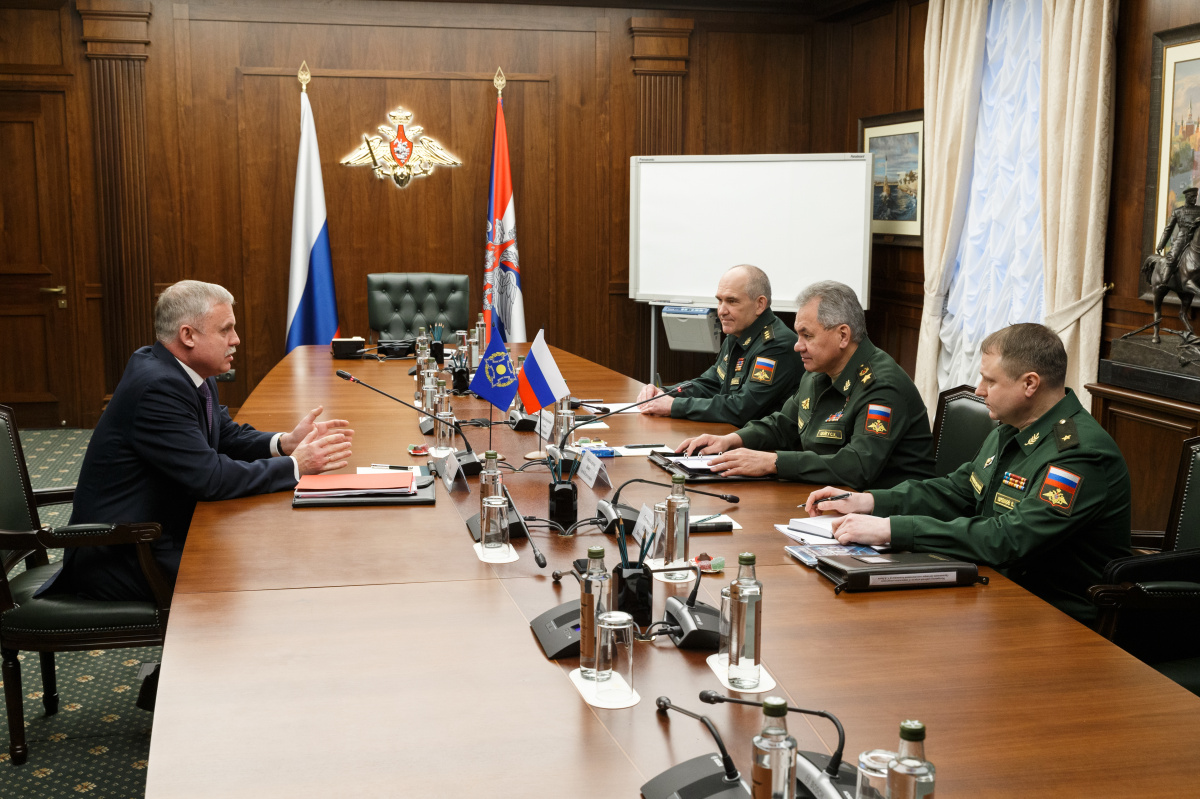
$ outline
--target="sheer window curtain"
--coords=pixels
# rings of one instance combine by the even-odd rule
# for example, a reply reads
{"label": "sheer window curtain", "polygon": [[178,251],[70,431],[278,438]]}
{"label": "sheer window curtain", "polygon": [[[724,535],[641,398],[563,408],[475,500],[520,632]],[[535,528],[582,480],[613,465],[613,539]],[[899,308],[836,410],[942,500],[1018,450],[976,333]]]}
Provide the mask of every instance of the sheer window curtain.
{"label": "sheer window curtain", "polygon": [[1041,0],[992,0],[988,14],[985,51],[966,225],[950,275],[945,312],[941,322],[937,381],[941,390],[978,381],[981,342],[989,333],[1015,323],[1041,321],[1043,316],[1043,264],[1039,164],[1039,111],[1041,68]]}
{"label": "sheer window curtain", "polygon": [[[933,416],[938,390],[963,382],[975,383],[979,342],[990,331],[1022,319],[1042,321],[1062,336],[1069,358],[1068,383],[1088,405],[1082,385],[1095,378],[1101,335],[1103,261],[1111,164],[1116,0],[1043,0],[1039,7],[1024,0],[931,0],[925,40],[926,152],[925,293],[915,380]],[[990,193],[1028,191],[1031,174],[1037,186],[1030,206],[1010,201],[1007,207],[1014,215],[997,226],[982,223],[972,181],[988,154],[976,155],[978,140],[991,141],[980,128],[980,100],[986,91],[1013,85],[1017,78],[1038,91],[1023,121],[1009,123],[1007,143],[1020,142],[1022,155],[995,170],[984,185]],[[1026,50],[1020,67],[1013,49],[1006,78],[984,77],[985,50],[1001,42]],[[1023,26],[1025,41],[1002,33],[1006,26]],[[1033,117],[1037,148],[1030,153],[1028,118]],[[1029,96],[999,101],[1002,113]],[[1036,251],[1040,251],[1040,268],[1032,270]],[[983,127],[994,124],[985,109]],[[987,256],[1007,251],[1004,261]],[[993,208],[1005,209],[1005,203],[993,200]]]}

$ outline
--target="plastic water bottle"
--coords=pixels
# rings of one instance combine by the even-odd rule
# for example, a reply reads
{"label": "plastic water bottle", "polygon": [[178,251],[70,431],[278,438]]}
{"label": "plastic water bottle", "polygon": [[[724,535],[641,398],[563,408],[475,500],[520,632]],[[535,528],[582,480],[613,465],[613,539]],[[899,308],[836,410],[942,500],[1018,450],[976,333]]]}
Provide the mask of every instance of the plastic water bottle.
{"label": "plastic water bottle", "polygon": [[755,570],[756,556],[752,553],[741,553],[738,557],[739,569],[737,578],[730,586],[730,632],[728,680],[733,688],[745,690],[756,688],[760,681],[761,661],[762,605],[762,583],[756,579]]}
{"label": "plastic water bottle", "polygon": [[428,356],[430,348],[430,340],[425,327],[423,326],[418,328],[418,334],[416,338],[416,356],[418,361],[422,361]]}
{"label": "plastic water bottle", "polygon": [[932,799],[935,794],[935,767],[925,759],[924,744],[926,733],[924,724],[916,720],[906,720],[900,723],[900,746],[896,758],[889,763],[887,783],[889,799]]}
{"label": "plastic water bottle", "polygon": [[490,496],[504,496],[501,472],[498,465],[498,453],[492,449],[485,452],[483,470],[480,476],[480,484],[481,506],[484,499]]}
{"label": "plastic water bottle", "polygon": [[584,679],[597,680],[597,638],[596,621],[597,615],[616,608],[611,598],[612,582],[604,563],[604,547],[589,547],[588,552],[588,567],[580,583],[581,596],[580,609],[580,667],[581,675]]}
{"label": "plastic water bottle", "polygon": [[793,799],[796,795],[796,768],[797,740],[787,732],[786,717],[788,712],[785,700],[771,695],[763,700],[763,725],[761,733],[753,739],[752,794],[753,799]]}

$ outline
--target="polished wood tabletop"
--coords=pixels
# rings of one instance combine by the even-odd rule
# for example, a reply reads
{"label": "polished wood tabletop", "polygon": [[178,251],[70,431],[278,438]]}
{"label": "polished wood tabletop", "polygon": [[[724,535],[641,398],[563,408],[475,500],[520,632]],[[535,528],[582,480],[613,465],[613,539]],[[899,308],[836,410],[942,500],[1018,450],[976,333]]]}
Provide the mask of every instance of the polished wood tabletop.
{"label": "polished wood tabletop", "polygon": [[[659,695],[714,719],[744,776],[761,713],[752,707],[701,705],[698,691],[721,688],[699,652],[678,651],[665,636],[635,649],[635,684],[642,701],[630,710],[599,710],[586,705],[567,679],[578,660],[547,661],[528,628],[530,619],[579,593],[573,578],[555,584],[549,574],[600,543],[615,562],[615,540],[588,526],[567,539],[536,525],[531,533],[550,564],[539,570],[525,540],[515,540],[518,562],[487,566],[476,559],[463,519],[479,511],[477,477],[470,480],[470,493],[438,491],[434,507],[292,509],[288,492],[197,506],[185,549],[165,643],[146,796],[432,796],[458,792],[505,796],[636,796],[640,784],[677,762],[716,750],[700,723],[654,711]],[[693,495],[692,514],[730,513],[742,530],[693,536],[691,548],[735,560],[737,552],[755,551],[764,588],[764,661],[791,704],[834,712],[846,727],[848,760],[870,747],[895,748],[899,721],[918,717],[928,726],[927,754],[937,767],[940,796],[1028,796],[1193,795],[1200,773],[1200,699],[992,570],[986,587],[834,595],[831,584],[787,556],[773,524],[794,516],[812,486],[767,481],[728,483],[711,490],[738,495],[739,503]],[[288,430],[305,411],[322,403],[327,417],[348,419],[355,429],[353,467],[375,463],[413,464],[406,446],[422,442],[417,413],[334,375],[338,368],[407,401],[414,393],[411,362],[334,361],[320,348],[298,348],[273,370],[242,407],[237,419],[265,430]],[[668,443],[728,426],[634,415],[610,416],[608,429],[588,432],[615,444]],[[640,383],[556,349],[556,359],[575,397],[633,401]],[[545,466],[503,476],[522,515],[546,517],[549,476]],[[831,752],[837,737],[826,721],[793,715],[788,722],[802,749]],[[496,426],[490,443],[514,465],[539,445],[536,435]],[[667,474],[640,457],[605,460],[615,486],[633,477],[665,482]],[[579,485],[579,518],[587,518],[613,489]],[[660,501],[667,489],[633,483],[621,494],[633,506]],[[735,568],[703,579],[700,597],[713,605]],[[459,420],[488,417],[486,403],[459,397],[454,403]],[[656,615],[668,596],[691,588],[655,583]],[[488,430],[465,428],[477,452],[488,448]]]}

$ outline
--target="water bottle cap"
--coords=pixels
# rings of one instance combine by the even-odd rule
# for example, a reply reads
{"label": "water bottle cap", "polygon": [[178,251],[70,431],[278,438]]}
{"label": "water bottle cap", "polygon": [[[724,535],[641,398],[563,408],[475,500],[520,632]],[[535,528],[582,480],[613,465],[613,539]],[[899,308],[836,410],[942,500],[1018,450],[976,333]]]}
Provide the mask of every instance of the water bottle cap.
{"label": "water bottle cap", "polygon": [[754,553],[744,552],[746,553],[739,553],[738,560],[739,565],[755,565],[756,561],[756,557]]}
{"label": "water bottle cap", "polygon": [[439,388],[444,388],[447,382],[443,379],[437,379],[437,384]]}
{"label": "water bottle cap", "polygon": [[764,715],[768,717],[784,717],[788,713],[786,702],[783,698],[775,696],[769,696],[764,699],[762,704]]}
{"label": "water bottle cap", "polygon": [[498,455],[497,451],[491,450],[485,451],[485,459],[498,459]]}
{"label": "water bottle cap", "polygon": [[901,722],[900,727],[900,739],[906,741],[924,741],[926,737],[926,730],[925,726],[922,722],[915,720],[906,720]]}
{"label": "water bottle cap", "polygon": [[423,335],[425,333],[426,329],[424,326],[420,326],[422,327],[419,327],[419,333]]}
{"label": "water bottle cap", "polygon": [[686,482],[685,475],[675,474],[672,477],[672,484],[682,484]]}
{"label": "water bottle cap", "polygon": [[604,558],[604,548],[597,546],[595,547],[589,547],[587,551],[588,557],[590,559]]}

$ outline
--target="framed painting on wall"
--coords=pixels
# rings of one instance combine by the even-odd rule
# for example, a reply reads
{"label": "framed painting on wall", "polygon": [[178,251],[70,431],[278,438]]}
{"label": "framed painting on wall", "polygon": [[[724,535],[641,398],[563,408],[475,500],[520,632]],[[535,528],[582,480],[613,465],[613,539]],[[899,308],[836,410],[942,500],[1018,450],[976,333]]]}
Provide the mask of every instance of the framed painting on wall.
{"label": "framed painting on wall", "polygon": [[[1154,252],[1175,210],[1185,204],[1183,192],[1187,187],[1200,187],[1200,24],[1154,33],[1153,40],[1148,148],[1148,169],[1143,230],[1143,258]],[[1152,299],[1146,275],[1139,278],[1139,292],[1144,299]]]}
{"label": "framed painting on wall", "polygon": [[859,118],[859,150],[873,154],[874,170],[872,185],[872,231],[875,242],[918,247],[922,245],[923,219],[923,109]]}

